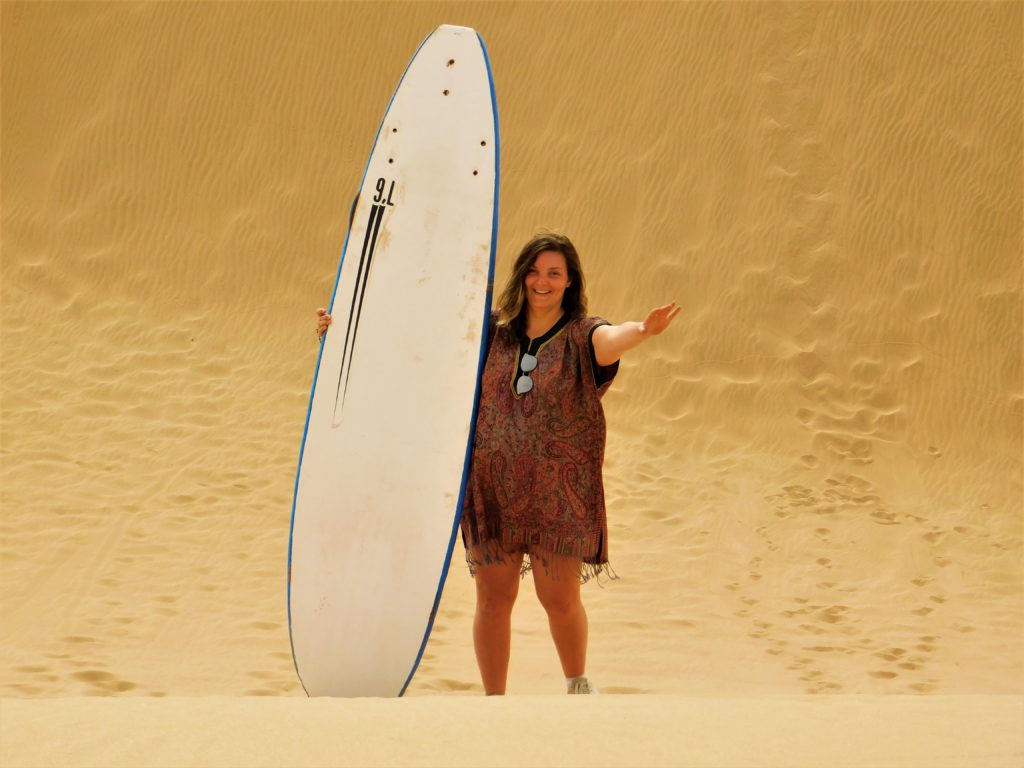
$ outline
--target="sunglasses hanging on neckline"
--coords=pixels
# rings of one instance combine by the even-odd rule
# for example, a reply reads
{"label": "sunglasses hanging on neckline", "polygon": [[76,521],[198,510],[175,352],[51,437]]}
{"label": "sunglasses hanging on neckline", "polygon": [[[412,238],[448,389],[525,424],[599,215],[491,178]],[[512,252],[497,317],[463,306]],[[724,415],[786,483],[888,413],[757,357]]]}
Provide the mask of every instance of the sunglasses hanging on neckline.
{"label": "sunglasses hanging on neckline", "polygon": [[537,356],[527,353],[522,356],[520,363],[520,369],[524,372],[516,381],[516,392],[521,395],[530,392],[533,388],[534,384],[533,379],[527,374],[537,368]]}

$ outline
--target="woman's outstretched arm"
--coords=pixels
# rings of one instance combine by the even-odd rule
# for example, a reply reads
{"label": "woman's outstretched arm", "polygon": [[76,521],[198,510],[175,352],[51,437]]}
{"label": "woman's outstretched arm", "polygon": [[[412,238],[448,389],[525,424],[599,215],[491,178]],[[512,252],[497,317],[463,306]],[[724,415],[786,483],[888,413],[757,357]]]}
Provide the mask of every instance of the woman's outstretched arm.
{"label": "woman's outstretched arm", "polygon": [[673,302],[651,310],[643,322],[626,322],[619,325],[602,325],[595,329],[592,338],[596,360],[599,366],[613,365],[627,351],[637,346],[649,338],[660,334],[669,326],[682,309]]}

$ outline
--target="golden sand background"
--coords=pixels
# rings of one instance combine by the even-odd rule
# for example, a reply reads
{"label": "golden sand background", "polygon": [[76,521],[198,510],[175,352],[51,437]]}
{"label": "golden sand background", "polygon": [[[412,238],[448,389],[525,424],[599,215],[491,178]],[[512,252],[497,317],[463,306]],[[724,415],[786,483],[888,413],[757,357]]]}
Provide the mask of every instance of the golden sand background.
{"label": "golden sand background", "polygon": [[[629,354],[605,403],[610,428],[606,471],[612,561],[622,580],[584,591],[591,622],[590,673],[606,693],[718,695],[1024,694],[1022,278],[1022,3],[592,4],[72,4],[2,3],[2,555],[0,696],[302,696],[288,647],[285,576],[292,487],[316,353],[313,308],[328,303],[353,195],[386,102],[416,46],[440,22],[476,27],[488,46],[498,95],[502,166],[497,282],[523,241],[542,226],[571,234],[585,261],[592,312],[623,322],[673,298],[685,309],[670,333]],[[409,694],[480,690],[471,644],[473,590],[457,549],[432,638]],[[543,615],[525,582],[514,619],[511,693],[558,693],[563,683]]]}

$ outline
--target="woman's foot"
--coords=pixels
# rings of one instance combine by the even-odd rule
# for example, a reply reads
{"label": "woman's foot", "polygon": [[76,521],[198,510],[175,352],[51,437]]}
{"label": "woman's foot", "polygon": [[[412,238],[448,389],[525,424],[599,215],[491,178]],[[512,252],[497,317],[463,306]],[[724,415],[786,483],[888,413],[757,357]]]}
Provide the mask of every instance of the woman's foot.
{"label": "woman's foot", "polygon": [[581,676],[573,678],[567,679],[567,694],[597,694],[598,690],[589,682],[586,676]]}

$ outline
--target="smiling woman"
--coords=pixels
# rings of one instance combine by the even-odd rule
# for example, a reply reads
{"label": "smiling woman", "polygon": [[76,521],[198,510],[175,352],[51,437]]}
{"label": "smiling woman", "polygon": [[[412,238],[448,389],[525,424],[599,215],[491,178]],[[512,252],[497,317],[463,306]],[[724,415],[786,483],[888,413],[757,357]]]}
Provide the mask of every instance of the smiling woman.
{"label": "smiling woman", "polygon": [[470,473],[462,514],[462,533],[477,592],[473,641],[486,693],[505,693],[510,652],[511,613],[518,591],[519,577],[532,569],[535,590],[545,610],[570,693],[596,693],[585,676],[588,621],[580,596],[580,583],[609,569],[606,515],[602,475],[606,421],[600,401],[617,373],[619,357],[627,350],[665,329],[680,311],[673,304],[653,310],[644,322],[613,326],[600,317],[588,316],[584,274],[576,248],[566,236],[547,232],[534,238],[520,252],[492,319],[491,341],[483,374]]}

